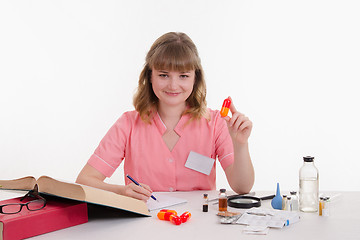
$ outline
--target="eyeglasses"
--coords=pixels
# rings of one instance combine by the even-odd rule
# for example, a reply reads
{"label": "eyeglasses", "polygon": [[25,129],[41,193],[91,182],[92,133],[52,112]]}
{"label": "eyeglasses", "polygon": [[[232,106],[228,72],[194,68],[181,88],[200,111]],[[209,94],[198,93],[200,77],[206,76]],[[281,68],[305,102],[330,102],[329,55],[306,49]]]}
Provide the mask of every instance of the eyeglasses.
{"label": "eyeglasses", "polygon": [[20,212],[24,206],[30,211],[34,211],[39,210],[45,207],[46,206],[46,202],[45,198],[41,197],[38,192],[38,188],[37,183],[32,191],[31,189],[25,196],[20,199],[20,201],[22,201],[26,198],[30,197],[34,198],[38,198],[36,199],[26,203],[12,203],[1,205],[0,206],[0,213],[5,214],[15,214]]}

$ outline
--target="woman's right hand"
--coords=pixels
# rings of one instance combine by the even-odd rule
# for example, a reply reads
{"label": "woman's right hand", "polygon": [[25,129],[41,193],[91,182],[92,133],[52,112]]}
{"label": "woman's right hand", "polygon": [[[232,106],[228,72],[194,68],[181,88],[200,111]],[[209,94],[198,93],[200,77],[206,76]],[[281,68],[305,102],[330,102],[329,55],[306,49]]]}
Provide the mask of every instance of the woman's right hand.
{"label": "woman's right hand", "polygon": [[79,174],[76,181],[77,183],[109,191],[113,192],[117,194],[123,195],[138,199],[146,202],[149,198],[151,196],[152,192],[151,188],[147,185],[141,183],[141,186],[137,186],[136,184],[132,183],[125,185],[120,185],[105,183],[104,180],[107,177],[87,163]]}
{"label": "woman's right hand", "polygon": [[130,184],[123,186],[123,187],[122,191],[120,191],[122,195],[123,195],[138,199],[146,202],[151,196],[152,195],[152,191],[150,187],[148,185],[141,183],[139,184],[142,186],[139,186],[133,183],[130,183]]}

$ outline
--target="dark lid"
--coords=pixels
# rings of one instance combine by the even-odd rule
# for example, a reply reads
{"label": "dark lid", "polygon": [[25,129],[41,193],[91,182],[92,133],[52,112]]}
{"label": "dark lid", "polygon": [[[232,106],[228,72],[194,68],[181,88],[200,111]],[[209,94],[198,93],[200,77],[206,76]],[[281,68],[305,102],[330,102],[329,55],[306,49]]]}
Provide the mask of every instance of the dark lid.
{"label": "dark lid", "polygon": [[304,157],[303,158],[304,162],[313,162],[314,161],[314,157],[308,156]]}
{"label": "dark lid", "polygon": [[291,191],[290,194],[292,195],[296,195],[297,192],[295,191]]}
{"label": "dark lid", "polygon": [[222,193],[225,193],[226,191],[226,189],[220,189],[221,194]]}
{"label": "dark lid", "polygon": [[208,194],[204,193],[206,194],[203,194],[204,197],[208,197]]}

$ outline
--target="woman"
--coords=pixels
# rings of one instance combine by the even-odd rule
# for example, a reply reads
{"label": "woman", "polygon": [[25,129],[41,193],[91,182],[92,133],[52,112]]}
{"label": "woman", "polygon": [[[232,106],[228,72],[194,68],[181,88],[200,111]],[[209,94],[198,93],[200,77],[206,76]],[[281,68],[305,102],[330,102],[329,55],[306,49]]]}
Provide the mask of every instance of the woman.
{"label": "woman", "polygon": [[[192,41],[186,34],[171,32],[165,34],[156,40],[147,54],[144,68],[140,75],[138,88],[133,100],[135,111],[125,112],[110,129],[84,167],[77,178],[78,183],[88,185],[146,201],[151,195],[152,191],[182,191],[215,189],[216,173],[214,159],[218,158],[225,173],[230,186],[237,194],[250,192],[254,182],[254,172],[248,148],[248,141],[252,128],[252,122],[243,114],[238,112],[232,102],[230,106],[231,117],[227,116],[222,118],[217,110],[211,110],[206,107],[206,89],[203,71],[196,47]],[[125,158],[124,172],[140,182],[141,188],[125,178],[126,186],[104,183],[105,177],[110,177]],[[209,173],[203,170],[209,168]]]}

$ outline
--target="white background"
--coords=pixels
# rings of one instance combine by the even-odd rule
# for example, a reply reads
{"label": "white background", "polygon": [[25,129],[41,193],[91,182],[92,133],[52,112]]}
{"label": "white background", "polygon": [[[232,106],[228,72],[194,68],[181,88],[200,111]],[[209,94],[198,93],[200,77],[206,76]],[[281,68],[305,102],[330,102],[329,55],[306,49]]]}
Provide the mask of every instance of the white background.
{"label": "white background", "polygon": [[[356,1],[339,0],[333,1],[317,0],[291,1],[287,0],[229,1],[170,0],[156,1],[81,1],[77,0],[61,1],[0,1],[0,175],[1,180],[33,175],[37,177],[44,174],[74,182],[77,175],[109,128],[124,111],[133,110],[132,97],[135,91],[139,74],[143,67],[145,55],[156,38],[169,31],[179,31],[187,33],[197,45],[206,75],[208,107],[219,110],[224,98],[230,95],[238,109],[250,117],[254,125],[250,140],[250,150],[256,173],[255,190],[274,190],[278,181],[282,189],[298,190],[298,171],[302,164],[302,156],[313,155],[320,174],[320,190],[360,190],[359,171],[359,156],[360,116],[359,112],[360,48],[360,3]],[[218,165],[217,188],[229,188],[222,170]],[[123,170],[121,166],[108,181],[123,184]]]}

